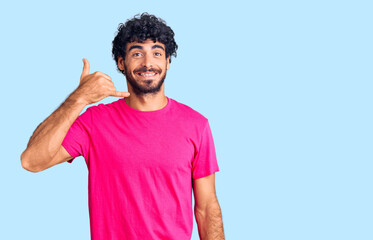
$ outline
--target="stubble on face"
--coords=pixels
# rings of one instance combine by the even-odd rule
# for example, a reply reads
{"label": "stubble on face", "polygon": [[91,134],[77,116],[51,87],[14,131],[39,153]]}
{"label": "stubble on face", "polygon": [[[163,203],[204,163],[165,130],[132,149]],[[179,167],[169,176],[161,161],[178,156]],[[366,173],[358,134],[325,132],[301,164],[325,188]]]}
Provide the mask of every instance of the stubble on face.
{"label": "stubble on face", "polygon": [[[146,67],[142,67],[138,69],[134,70],[134,74],[136,74],[139,72],[147,72],[145,71],[152,72],[156,72],[161,78],[155,86],[154,83],[156,81],[151,79],[147,80],[137,80],[131,76],[133,75],[127,71],[127,68],[124,64],[124,74],[127,80],[131,86],[135,94],[139,96],[142,96],[150,94],[151,95],[155,94],[159,92],[163,84],[166,77],[166,73],[167,71],[166,69],[163,76],[162,77],[162,70],[160,69],[153,69],[155,68],[146,69]],[[141,84],[140,81],[143,83],[145,84]]]}

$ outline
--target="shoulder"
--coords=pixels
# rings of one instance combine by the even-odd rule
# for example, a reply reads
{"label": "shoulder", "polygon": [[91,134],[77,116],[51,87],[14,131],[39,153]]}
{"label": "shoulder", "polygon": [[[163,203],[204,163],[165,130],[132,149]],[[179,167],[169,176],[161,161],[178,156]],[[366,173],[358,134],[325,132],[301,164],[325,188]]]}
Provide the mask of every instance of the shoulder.
{"label": "shoulder", "polygon": [[98,114],[102,114],[109,113],[113,111],[114,111],[120,107],[120,102],[118,102],[122,99],[119,99],[115,101],[110,103],[99,103],[99,104],[88,107],[86,111],[90,110],[93,115]]}
{"label": "shoulder", "polygon": [[181,117],[184,121],[188,122],[192,122],[198,125],[203,126],[208,122],[208,119],[201,113],[192,107],[185,104],[172,99],[173,103],[173,107],[175,112],[179,114],[176,114]]}

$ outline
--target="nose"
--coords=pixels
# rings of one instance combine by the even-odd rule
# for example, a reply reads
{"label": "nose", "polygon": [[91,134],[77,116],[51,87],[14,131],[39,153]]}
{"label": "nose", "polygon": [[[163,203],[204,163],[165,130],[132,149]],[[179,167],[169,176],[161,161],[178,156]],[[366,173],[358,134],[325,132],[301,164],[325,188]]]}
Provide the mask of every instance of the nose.
{"label": "nose", "polygon": [[145,54],[144,58],[143,59],[143,66],[147,68],[152,68],[153,66],[152,67],[151,56],[149,54]]}

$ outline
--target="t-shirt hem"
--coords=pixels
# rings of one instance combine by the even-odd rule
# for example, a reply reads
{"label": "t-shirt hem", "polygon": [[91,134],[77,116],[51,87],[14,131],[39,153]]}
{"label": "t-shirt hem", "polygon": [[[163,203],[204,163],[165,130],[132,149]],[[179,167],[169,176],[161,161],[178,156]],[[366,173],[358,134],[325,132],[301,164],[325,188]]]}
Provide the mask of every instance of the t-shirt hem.
{"label": "t-shirt hem", "polygon": [[74,153],[73,149],[71,148],[69,148],[71,147],[65,144],[67,143],[63,143],[61,144],[65,149],[65,150],[74,158],[66,162],[71,163],[72,163],[73,160],[77,157]]}
{"label": "t-shirt hem", "polygon": [[203,174],[198,174],[191,178],[196,179],[202,178],[208,176],[212,174],[220,171],[219,168],[216,168],[216,169],[209,171]]}

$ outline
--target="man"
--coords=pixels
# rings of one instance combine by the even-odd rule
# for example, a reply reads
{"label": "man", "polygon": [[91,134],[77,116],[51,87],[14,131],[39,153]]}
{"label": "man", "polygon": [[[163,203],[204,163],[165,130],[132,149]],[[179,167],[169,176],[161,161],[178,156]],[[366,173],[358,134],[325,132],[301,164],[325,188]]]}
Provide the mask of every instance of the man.
{"label": "man", "polygon": [[[83,58],[84,65],[78,88],[69,96],[63,104],[36,129],[21,157],[22,166],[29,171],[38,172],[67,161],[71,163],[78,156],[84,156],[89,172],[89,206],[91,233],[91,240],[149,239],[165,239],[182,240],[191,238],[193,223],[192,198],[192,188],[195,196],[195,205],[194,210],[201,239],[224,239],[221,210],[215,192],[215,172],[219,171],[211,130],[207,118],[191,108],[164,95],[164,81],[171,62],[171,55],[176,56],[177,45],[174,39],[174,33],[163,20],[145,13],[138,18],[134,18],[119,26],[117,35],[114,39],[112,53],[118,69],[126,76],[129,93],[116,91],[110,76],[100,72],[89,74],[89,61]],[[121,98],[109,104],[101,104],[89,107],[84,113],[78,116],[85,106],[99,101],[108,96],[115,96]]]}

